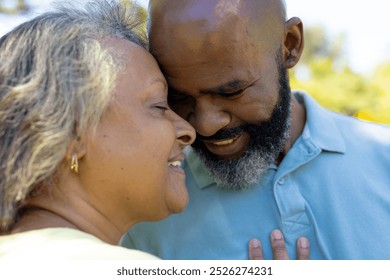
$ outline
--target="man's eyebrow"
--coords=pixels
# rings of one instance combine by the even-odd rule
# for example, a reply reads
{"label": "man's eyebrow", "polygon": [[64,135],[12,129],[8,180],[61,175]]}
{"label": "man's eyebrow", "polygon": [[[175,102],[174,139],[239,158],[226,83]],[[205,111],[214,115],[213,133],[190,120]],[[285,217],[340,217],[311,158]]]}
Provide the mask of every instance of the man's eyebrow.
{"label": "man's eyebrow", "polygon": [[201,93],[212,94],[220,94],[233,93],[244,89],[250,85],[251,84],[247,81],[239,80],[234,80],[213,88],[204,89],[200,90]]}
{"label": "man's eyebrow", "polygon": [[168,85],[168,95],[172,94],[183,95],[187,95],[185,91],[183,91],[176,89],[173,87]]}

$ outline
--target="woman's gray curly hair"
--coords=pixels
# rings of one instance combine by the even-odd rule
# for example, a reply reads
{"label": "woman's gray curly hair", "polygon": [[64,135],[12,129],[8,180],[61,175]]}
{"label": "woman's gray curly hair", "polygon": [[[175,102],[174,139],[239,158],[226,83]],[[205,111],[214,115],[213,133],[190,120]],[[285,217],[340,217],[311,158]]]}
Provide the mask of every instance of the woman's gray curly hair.
{"label": "woman's gray curly hair", "polygon": [[108,105],[118,72],[120,60],[114,53],[101,46],[101,39],[112,37],[126,39],[146,49],[146,43],[134,5],[120,1],[93,0],[82,9],[70,6],[57,7],[56,11],[46,13],[20,25],[0,39],[0,232],[7,232],[17,220],[19,209],[23,202],[34,190],[38,184],[51,179],[64,159],[69,141],[78,138],[90,129],[95,127]]}

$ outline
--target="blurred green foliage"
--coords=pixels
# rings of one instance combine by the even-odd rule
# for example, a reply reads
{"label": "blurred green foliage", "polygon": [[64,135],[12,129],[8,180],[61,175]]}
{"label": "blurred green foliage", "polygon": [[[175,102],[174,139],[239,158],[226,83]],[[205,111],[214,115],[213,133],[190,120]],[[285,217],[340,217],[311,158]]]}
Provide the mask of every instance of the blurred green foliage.
{"label": "blurred green foliage", "polygon": [[345,36],[341,35],[331,41],[325,33],[323,28],[319,27],[309,27],[305,32],[305,50],[300,62],[294,69],[290,71],[292,89],[298,89],[306,91],[321,104],[327,108],[345,114],[354,116],[366,120],[381,123],[390,124],[390,60],[378,66],[375,72],[368,76],[356,73],[351,70],[343,59],[343,52],[342,47]]}
{"label": "blurred green foliage", "polygon": [[0,13],[6,14],[10,15],[15,14],[22,12],[28,12],[29,9],[27,5],[25,0],[19,0],[13,1],[16,3],[11,3],[15,5],[10,5],[8,2],[8,5],[5,5],[4,0],[0,0]]}
{"label": "blurred green foliage", "polygon": [[136,1],[130,0],[119,0],[126,5],[130,6],[134,6],[134,10],[137,16],[142,22],[142,28],[143,32],[146,32],[146,26],[147,14],[147,10],[143,7],[138,4],[136,4]]}

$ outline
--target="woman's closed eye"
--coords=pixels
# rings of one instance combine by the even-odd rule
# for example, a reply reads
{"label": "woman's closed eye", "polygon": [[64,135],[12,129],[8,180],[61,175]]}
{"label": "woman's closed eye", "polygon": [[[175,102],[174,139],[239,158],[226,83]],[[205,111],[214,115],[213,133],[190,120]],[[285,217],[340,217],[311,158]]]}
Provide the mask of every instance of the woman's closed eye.
{"label": "woman's closed eye", "polygon": [[163,103],[158,103],[154,105],[153,106],[153,107],[163,111],[166,111],[170,109],[167,102],[161,102]]}

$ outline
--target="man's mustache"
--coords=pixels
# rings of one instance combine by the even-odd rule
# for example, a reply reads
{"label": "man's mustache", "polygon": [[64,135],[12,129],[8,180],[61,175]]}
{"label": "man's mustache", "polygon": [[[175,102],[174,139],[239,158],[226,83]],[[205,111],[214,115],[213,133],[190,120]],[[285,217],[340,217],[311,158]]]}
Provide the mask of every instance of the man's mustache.
{"label": "man's mustache", "polygon": [[230,139],[235,137],[245,132],[246,132],[245,125],[237,127],[234,128],[221,130],[211,136],[203,136],[198,133],[197,134],[196,140],[205,141],[217,141],[226,139]]}

